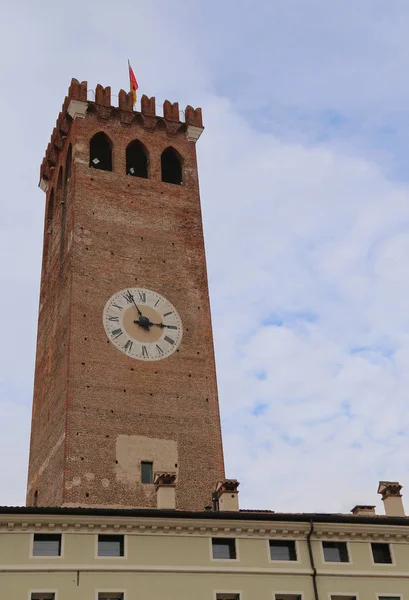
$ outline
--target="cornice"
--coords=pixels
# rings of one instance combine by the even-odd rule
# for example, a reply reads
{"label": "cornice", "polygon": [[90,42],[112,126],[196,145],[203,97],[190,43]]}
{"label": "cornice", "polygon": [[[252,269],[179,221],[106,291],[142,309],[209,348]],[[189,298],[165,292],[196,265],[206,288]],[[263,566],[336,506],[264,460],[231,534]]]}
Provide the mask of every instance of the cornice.
{"label": "cornice", "polygon": [[[196,537],[227,537],[265,539],[284,538],[304,540],[309,532],[309,523],[296,522],[246,521],[220,520],[208,521],[179,518],[153,518],[113,516],[45,515],[41,514],[29,515],[0,515],[0,534],[6,532],[49,532],[54,531],[72,533],[115,533],[141,535],[191,536]],[[313,540],[356,541],[367,542],[376,541],[409,543],[409,532],[406,526],[341,523],[314,523]]]}

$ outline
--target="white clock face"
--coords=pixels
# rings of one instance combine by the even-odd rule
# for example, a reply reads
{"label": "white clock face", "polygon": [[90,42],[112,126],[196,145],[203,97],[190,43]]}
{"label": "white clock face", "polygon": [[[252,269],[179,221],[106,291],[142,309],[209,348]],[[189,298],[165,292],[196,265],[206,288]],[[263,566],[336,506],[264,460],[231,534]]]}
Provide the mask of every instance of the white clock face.
{"label": "white clock face", "polygon": [[138,360],[151,361],[160,360],[169,356],[175,352],[181,341],[183,332],[181,319],[174,306],[161,295],[151,290],[136,288],[128,288],[118,292],[109,299],[105,306],[103,313],[103,324],[109,340],[122,352],[130,357]]}

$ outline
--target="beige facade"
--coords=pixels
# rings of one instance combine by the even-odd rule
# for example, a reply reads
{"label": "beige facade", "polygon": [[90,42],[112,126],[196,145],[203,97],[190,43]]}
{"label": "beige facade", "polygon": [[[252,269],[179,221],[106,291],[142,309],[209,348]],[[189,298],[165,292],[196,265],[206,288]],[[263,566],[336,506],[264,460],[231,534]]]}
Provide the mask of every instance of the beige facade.
{"label": "beige facade", "polygon": [[[190,599],[205,600],[238,597],[242,600],[350,600],[409,599],[409,518],[357,517],[345,515],[288,515],[242,511],[236,513],[180,513],[176,511],[121,511],[65,510],[17,509],[0,515],[0,582],[1,598],[12,600],[39,598],[41,593],[56,600],[96,600],[100,597],[128,600],[166,598],[170,600]],[[33,539],[39,535],[61,535],[61,556],[33,556]],[[98,556],[98,539],[101,535],[123,540],[123,556]],[[282,541],[296,550],[291,560],[271,560],[270,542]],[[212,540],[229,541],[235,546],[236,558],[214,558]],[[347,562],[325,561],[323,548],[329,541],[331,549],[339,543],[347,550]],[[373,544],[383,544],[389,548],[391,564],[374,563]],[[310,536],[312,557],[309,551]]]}

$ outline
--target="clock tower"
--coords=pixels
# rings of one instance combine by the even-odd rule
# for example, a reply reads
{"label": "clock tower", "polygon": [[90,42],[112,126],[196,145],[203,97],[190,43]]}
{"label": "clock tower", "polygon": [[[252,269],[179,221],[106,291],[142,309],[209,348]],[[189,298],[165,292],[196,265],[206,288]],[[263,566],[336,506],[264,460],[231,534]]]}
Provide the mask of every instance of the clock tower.
{"label": "clock tower", "polygon": [[87,99],[87,83],[73,79],[42,163],[40,185],[46,193],[44,240],[27,497],[28,506],[157,507],[158,488],[163,483],[172,486],[177,510],[203,510],[209,503],[217,483],[225,479],[197,169],[195,144],[203,129],[201,110],[187,106],[181,120],[178,104],[164,101],[162,117],[156,113],[155,98],[141,97],[141,112],[133,111],[132,95],[120,90],[117,107],[112,105],[110,89],[97,85],[93,102]]}

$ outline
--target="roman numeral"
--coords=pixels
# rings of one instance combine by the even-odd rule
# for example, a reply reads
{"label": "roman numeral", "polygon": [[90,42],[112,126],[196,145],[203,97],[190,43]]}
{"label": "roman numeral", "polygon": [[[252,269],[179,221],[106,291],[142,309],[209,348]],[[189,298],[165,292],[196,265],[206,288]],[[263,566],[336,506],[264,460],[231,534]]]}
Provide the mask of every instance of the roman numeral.
{"label": "roman numeral", "polygon": [[146,302],[146,293],[142,292],[139,292],[139,297],[141,302]]}
{"label": "roman numeral", "polygon": [[148,354],[146,346],[142,346],[142,357],[148,358]]}
{"label": "roman numeral", "polygon": [[158,351],[159,355],[163,355],[164,353],[160,346],[156,344],[156,347]]}
{"label": "roman numeral", "polygon": [[123,294],[123,296],[127,301],[128,303],[132,304],[133,302],[133,296],[130,292],[129,289],[127,292]]}
{"label": "roman numeral", "polygon": [[176,341],[167,336],[166,337],[165,335],[164,340],[173,345],[175,342]]}
{"label": "roman numeral", "polygon": [[158,299],[154,305],[156,307],[160,301],[160,299]]}
{"label": "roman numeral", "polygon": [[126,343],[125,344],[124,348],[129,352],[131,352],[133,344],[133,342],[132,341],[128,339]]}
{"label": "roman numeral", "polygon": [[165,317],[170,315],[173,314],[172,311],[170,312],[168,312],[163,315]]}
{"label": "roman numeral", "polygon": [[122,311],[123,309],[123,307],[115,303],[113,303],[113,307],[115,307],[120,310]]}
{"label": "roman numeral", "polygon": [[123,333],[122,329],[117,329],[111,332],[111,334],[116,338],[117,338],[123,334]]}
{"label": "roman numeral", "polygon": [[169,329],[173,329],[177,330],[177,326],[171,325],[167,325],[165,326]]}
{"label": "roman numeral", "polygon": [[109,316],[108,319],[110,321],[119,322],[119,317],[117,316]]}

